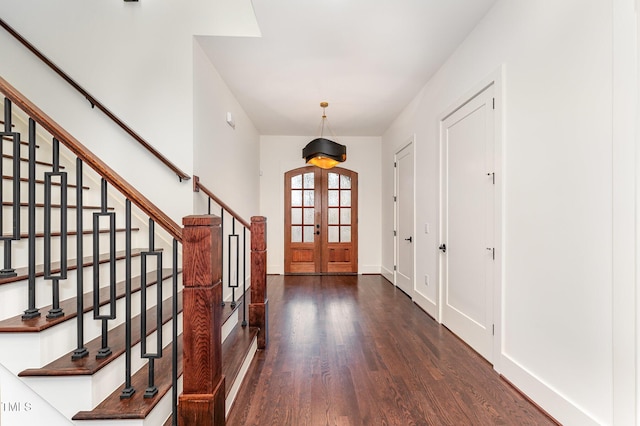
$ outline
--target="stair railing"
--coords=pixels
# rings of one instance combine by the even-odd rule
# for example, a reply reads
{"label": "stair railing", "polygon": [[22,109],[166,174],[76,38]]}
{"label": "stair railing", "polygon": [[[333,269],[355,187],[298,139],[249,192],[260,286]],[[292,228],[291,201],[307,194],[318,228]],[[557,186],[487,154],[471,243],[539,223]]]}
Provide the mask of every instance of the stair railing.
{"label": "stair railing", "polygon": [[[201,192],[205,194],[207,202],[207,214],[213,214],[213,210],[217,208],[216,213],[220,218],[222,254],[221,265],[223,286],[230,290],[231,295],[230,308],[234,310],[239,300],[235,291],[242,289],[241,297],[246,296],[247,266],[247,259],[249,255],[247,249],[248,234],[252,225],[244,219],[226,204],[210,190],[202,184],[198,176],[193,176],[193,192]],[[243,318],[242,323],[243,328],[248,324],[247,320],[246,303],[242,303]],[[225,306],[224,297],[220,305]],[[225,292],[223,288],[223,297]]]}
{"label": "stair railing", "polygon": [[148,151],[176,174],[180,180],[189,180],[190,176],[175,165],[136,132],[132,129],[104,105],[81,86],[59,67],[3,20],[0,18],[0,26],[6,30],[11,35],[63,79],[88,100],[92,108],[96,107],[117,125],[128,134]]}
{"label": "stair railing", "polygon": [[[223,245],[222,218],[210,215],[184,217],[184,230],[36,106],[0,77],[0,91],[4,96],[4,131],[0,133],[0,139],[13,142],[12,154],[1,155],[12,160],[12,171],[0,170],[3,178],[11,181],[11,200],[5,200],[4,185],[0,185],[0,200],[3,206],[11,206],[12,231],[4,236],[4,267],[0,274],[0,284],[28,277],[27,307],[22,318],[23,327],[46,328],[60,322],[65,315],[75,315],[77,324],[77,347],[70,357],[73,363],[94,354],[98,364],[125,353],[125,376],[120,398],[139,405],[142,412],[148,398],[160,398],[172,386],[173,424],[179,419],[203,419],[191,424],[224,424],[224,380],[218,373],[221,369],[220,333],[222,324],[218,312],[222,307]],[[268,304],[266,289],[266,218],[257,216],[246,222],[198,182],[198,187],[223,209],[221,213],[232,217],[231,235],[236,235],[235,222],[243,226],[243,252],[246,251],[246,231],[251,234],[251,302],[249,306],[249,325],[259,327],[258,348],[265,348],[268,340],[267,320]],[[125,347],[114,348],[109,341],[109,328],[116,318],[115,299],[125,297]],[[132,205],[148,218],[148,243],[146,249],[133,249]],[[89,206],[83,202],[85,164],[100,177],[100,206]],[[91,312],[102,328],[100,347],[88,348],[84,336],[84,313]],[[41,315],[36,298],[36,279],[39,275],[51,283],[51,305],[45,320]],[[44,208],[44,267],[40,271],[36,267],[36,207]],[[12,121],[14,106],[28,119],[28,154],[26,159],[20,156],[21,135],[15,131]],[[11,242],[28,239],[28,270],[15,270],[11,262]],[[52,137],[52,158],[50,163],[36,158],[37,125]],[[60,302],[59,282],[68,279],[67,273],[76,269],[75,306]],[[132,374],[132,347],[140,341],[141,357],[147,365],[148,374],[143,385]],[[83,267],[88,264],[107,264],[106,285],[99,283],[105,277],[94,271],[91,293],[85,294]],[[124,197],[124,231],[116,229],[118,213],[109,204],[110,186]],[[156,245],[157,225],[168,235],[171,242],[170,269],[163,268],[163,250]],[[75,158],[75,183],[68,182],[69,174],[60,160],[60,149],[63,145]],[[135,330],[132,319],[132,293],[140,290],[140,326]],[[167,310],[171,328],[172,344],[163,345],[162,329]],[[125,261],[125,283],[116,283],[115,262],[121,258]],[[20,207],[28,207],[28,233],[20,232]],[[184,298],[178,281],[180,246],[183,245]],[[68,259],[67,240],[76,233],[76,261]],[[76,231],[67,230],[67,211],[76,209]],[[155,372],[158,365],[167,370],[168,361],[171,365],[170,384]],[[82,210],[93,209],[91,229],[85,231]],[[116,253],[116,234],[121,231],[125,234],[124,253]],[[83,237],[87,233],[93,237],[91,256],[85,256]],[[207,413],[203,413],[199,398],[215,393]],[[132,270],[134,257],[140,257],[141,278],[134,280]],[[20,182],[28,180],[28,203],[20,200]],[[53,262],[54,245],[52,237],[60,238],[60,262]],[[184,391],[178,411],[178,378],[184,370]],[[36,183],[44,184],[44,204],[36,203]],[[178,315],[182,310],[186,333],[179,338]],[[42,180],[37,178],[36,165],[51,167]],[[162,282],[170,279],[171,298],[164,298]],[[103,256],[100,237],[107,233],[108,252]],[[101,418],[80,411],[73,420]],[[20,163],[27,161],[29,178],[22,177]],[[67,193],[75,188],[75,205],[68,204]],[[202,382],[202,370],[205,364],[211,380]],[[147,292],[151,291],[156,303],[147,304]],[[5,222],[4,210],[0,208],[0,226]],[[113,405],[102,414],[113,415]],[[148,336],[155,331],[156,339],[150,342]]]}
{"label": "stair railing", "polygon": [[[207,214],[211,215],[216,207],[220,220],[220,228],[221,236],[220,241],[222,252],[220,268],[223,287],[230,289],[231,297],[230,305],[233,310],[238,302],[242,304],[243,319],[241,323],[243,327],[248,325],[259,328],[258,339],[258,347],[262,349],[266,348],[268,340],[267,319],[267,310],[268,302],[266,290],[266,218],[259,216],[252,217],[250,222],[244,219],[203,184],[198,176],[193,176],[193,192],[202,192],[206,196],[207,206]],[[250,257],[250,268],[251,292],[247,294],[247,257]],[[239,289],[239,279],[242,275],[242,295],[238,298],[235,291]],[[240,236],[238,227],[242,227],[242,240]],[[250,246],[250,253],[247,249],[248,239]],[[223,298],[221,305],[226,303]],[[249,317],[247,321],[247,308]]]}
{"label": "stair railing", "polygon": [[[182,308],[178,276],[180,247],[183,236],[182,228],[48,116],[0,77],[0,91],[4,96],[4,131],[0,133],[1,139],[13,142],[11,154],[6,154],[2,143],[2,157],[11,160],[11,170],[1,170],[3,180],[11,180],[11,197],[5,196],[4,185],[0,185],[0,226],[10,218],[12,222],[11,234],[1,235],[4,242],[4,267],[0,275],[0,284],[28,278],[27,306],[15,331],[45,329],[62,321],[65,316],[75,316],[77,325],[77,347],[70,358],[74,363],[93,355],[95,368],[125,353],[125,383],[120,396],[144,407],[146,399],[163,396],[173,385],[174,413],[177,402],[177,379],[180,374],[179,355],[182,351],[178,332],[178,318]],[[132,242],[132,205],[148,218],[148,242],[144,248],[134,249]],[[100,178],[100,201],[98,206],[86,205],[83,199],[85,164]],[[125,297],[124,325],[125,343],[113,346],[109,339],[117,319],[116,300]],[[12,242],[16,243],[25,236],[28,241],[28,267],[17,270],[11,264]],[[99,345],[89,349],[85,340],[85,315],[93,311],[93,319],[99,323],[102,331]],[[37,126],[52,137],[52,159],[36,158]],[[26,159],[21,153],[21,135],[14,130],[13,115],[28,117],[28,152]],[[70,297],[64,307],[60,298],[60,282],[67,280],[70,270],[76,270],[75,297]],[[51,283],[51,304],[45,319],[39,309],[44,290],[35,286],[37,276]],[[146,363],[148,373],[140,375],[143,383],[134,384],[132,347],[139,342],[141,347],[139,365]],[[28,163],[28,203],[23,203],[20,197],[21,163]],[[36,207],[45,210],[38,220],[44,223],[42,254],[36,250]],[[119,213],[110,203],[110,199],[124,197],[124,229],[116,229]],[[65,170],[61,160],[60,150],[64,146],[75,158],[75,170]],[[93,264],[92,292],[85,292],[83,267]],[[132,295],[140,291],[140,314],[135,325],[132,316]],[[20,232],[20,210],[27,207],[28,229],[25,235]],[[67,244],[72,234],[76,235],[76,260],[70,259]],[[70,210],[76,210],[76,231],[67,230],[67,215]],[[117,282],[116,260],[125,261],[124,281]],[[163,343],[163,326],[170,326],[172,342],[170,346]],[[116,234],[125,234],[124,251],[116,252]],[[82,213],[93,209],[91,226],[86,230]],[[170,256],[164,256],[162,246],[157,244],[157,236],[165,240],[171,251]],[[134,258],[140,258],[140,277],[135,279],[132,272]],[[36,174],[36,166],[50,168],[40,180]],[[84,235],[92,235],[93,246],[85,250]],[[75,187],[75,205],[68,202],[67,195]],[[44,259],[42,268],[35,267],[37,256]],[[79,412],[74,419],[94,418]],[[36,183],[44,185],[43,194],[37,191]],[[172,375],[155,373],[161,367]],[[45,203],[35,202],[38,192]],[[75,173],[75,184],[67,181]],[[5,215],[4,207],[10,207],[10,215]],[[59,262],[54,260],[54,253],[59,253]],[[101,273],[99,265],[106,265]]]}

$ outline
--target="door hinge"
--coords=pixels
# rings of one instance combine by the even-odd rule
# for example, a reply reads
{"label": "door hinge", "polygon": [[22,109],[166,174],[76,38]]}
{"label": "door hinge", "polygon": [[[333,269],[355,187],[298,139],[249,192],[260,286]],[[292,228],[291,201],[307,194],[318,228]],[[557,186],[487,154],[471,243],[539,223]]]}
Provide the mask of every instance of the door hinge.
{"label": "door hinge", "polygon": [[397,271],[397,265],[394,265],[394,266],[393,270],[396,271]]}
{"label": "door hinge", "polygon": [[492,335],[495,335],[495,324],[492,324]]}
{"label": "door hinge", "polygon": [[394,168],[397,168],[397,162],[394,162]]}
{"label": "door hinge", "polygon": [[487,247],[486,249],[490,251],[492,251],[492,259],[495,260],[495,248],[491,248]]}
{"label": "door hinge", "polygon": [[397,236],[397,232],[395,229],[393,232],[394,237]]}
{"label": "door hinge", "polygon": [[492,109],[496,110],[495,109],[495,98],[492,98]]}
{"label": "door hinge", "polygon": [[487,173],[487,176],[492,176],[492,182],[495,186],[495,173]]}
{"label": "door hinge", "polygon": [[397,202],[397,196],[393,196],[394,203],[395,202]]}

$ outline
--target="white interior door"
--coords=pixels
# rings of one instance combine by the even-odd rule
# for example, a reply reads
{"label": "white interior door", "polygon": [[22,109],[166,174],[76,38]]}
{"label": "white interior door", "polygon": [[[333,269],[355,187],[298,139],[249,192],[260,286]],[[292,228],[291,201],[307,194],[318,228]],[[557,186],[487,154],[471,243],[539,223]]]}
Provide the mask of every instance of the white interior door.
{"label": "white interior door", "polygon": [[494,159],[494,133],[493,86],[490,86],[457,110],[443,121],[442,135],[443,171],[443,207],[442,238],[446,247],[442,247],[442,322],[491,363],[493,353],[493,265],[495,257],[494,232],[494,194],[495,190]]}
{"label": "white interior door", "polygon": [[395,285],[413,298],[414,285],[413,281],[414,269],[414,175],[413,144],[409,144],[397,153],[395,158],[396,190],[396,263]]}

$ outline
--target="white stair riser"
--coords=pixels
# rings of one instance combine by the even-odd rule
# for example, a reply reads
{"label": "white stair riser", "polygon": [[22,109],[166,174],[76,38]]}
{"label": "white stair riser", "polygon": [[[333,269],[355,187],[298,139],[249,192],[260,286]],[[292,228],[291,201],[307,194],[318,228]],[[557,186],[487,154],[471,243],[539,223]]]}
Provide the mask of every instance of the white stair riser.
{"label": "white stair riser", "polygon": [[[7,348],[13,348],[13,350],[0,352],[0,362],[7,368],[15,374],[27,368],[39,368],[71,351],[77,347],[77,322],[75,319],[64,322],[39,333],[0,333],[0,347]],[[101,327],[102,321],[93,320],[93,312],[84,313],[84,341],[89,341],[101,335]],[[116,301],[116,319],[109,321],[109,327],[113,328],[125,322],[125,299],[121,298]],[[132,293],[132,317],[140,313],[140,292]],[[164,280],[163,285],[163,301],[172,296],[172,280]],[[155,292],[153,297],[147,297],[147,308],[155,307]],[[107,314],[106,309],[102,314]],[[41,314],[46,316],[46,311]],[[155,289],[155,285],[149,289]]]}
{"label": "white stair riser", "polygon": [[[17,282],[0,285],[0,320],[22,314],[28,305],[28,285],[26,281]],[[36,277],[36,307],[48,306],[52,304],[52,281],[43,279],[45,277]],[[64,300],[76,296],[77,292],[77,270],[70,270],[67,274],[67,279],[59,281],[60,300]],[[93,292],[93,267],[85,267],[83,270],[83,281],[84,293]],[[100,270],[100,288],[108,287],[110,282],[109,273],[109,263],[104,263],[99,266]],[[116,265],[116,282],[123,282],[125,273],[124,262],[118,262]],[[132,260],[132,276],[139,275],[141,267],[141,257],[134,257]],[[163,269],[171,266],[169,265],[163,265]],[[163,259],[163,262],[168,259]]]}
{"label": "white stair riser", "polygon": [[[40,395],[48,401],[67,417],[70,418],[79,411],[91,410],[117,389],[122,389],[122,385],[125,379],[125,354],[122,354],[92,376],[58,377],[23,377],[24,382]],[[132,348],[132,374],[142,368],[147,368],[148,360],[140,357],[141,344],[139,343]],[[162,330],[163,345],[170,345],[172,341],[172,321],[163,325]],[[157,333],[153,332],[148,338],[154,345]],[[182,330],[182,316],[181,313],[178,317],[178,329]],[[145,389],[136,389],[136,392],[144,393]],[[152,345],[147,347],[148,351],[152,349]],[[63,388],[66,392],[59,392]]]}
{"label": "white stair riser", "polygon": [[231,389],[226,399],[225,404],[225,416],[228,416],[239,390],[242,383],[252,361],[257,351],[257,335],[253,340],[253,341],[248,353],[247,353],[237,377],[233,383],[225,383],[225,386],[231,386]]}

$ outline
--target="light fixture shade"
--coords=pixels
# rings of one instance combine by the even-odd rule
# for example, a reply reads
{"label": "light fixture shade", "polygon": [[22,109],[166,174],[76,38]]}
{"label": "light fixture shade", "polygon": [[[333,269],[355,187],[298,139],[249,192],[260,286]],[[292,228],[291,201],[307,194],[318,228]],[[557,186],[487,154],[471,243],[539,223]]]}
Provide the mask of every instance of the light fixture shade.
{"label": "light fixture shade", "polygon": [[346,146],[337,143],[328,139],[320,137],[313,140],[306,145],[303,150],[302,155],[306,162],[306,163],[318,166],[324,169],[328,169],[336,166],[337,164],[346,160]]}

